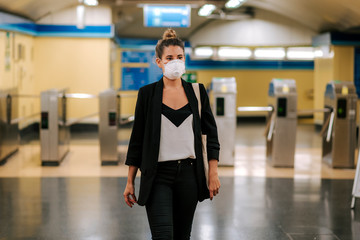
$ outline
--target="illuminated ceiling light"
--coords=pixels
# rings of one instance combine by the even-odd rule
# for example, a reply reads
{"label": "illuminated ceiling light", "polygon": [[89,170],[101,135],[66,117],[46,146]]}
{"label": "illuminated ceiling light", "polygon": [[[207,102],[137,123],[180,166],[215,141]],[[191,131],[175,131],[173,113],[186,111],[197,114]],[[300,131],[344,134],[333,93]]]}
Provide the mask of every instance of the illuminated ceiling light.
{"label": "illuminated ceiling light", "polygon": [[209,16],[216,8],[216,6],[212,4],[206,4],[204,5],[199,9],[198,14],[200,16]]}
{"label": "illuminated ceiling light", "polygon": [[226,2],[225,7],[228,8],[237,8],[241,6],[246,0],[228,0],[230,1]]}
{"label": "illuminated ceiling light", "polygon": [[78,5],[76,9],[77,14],[76,17],[77,21],[76,19],[76,25],[78,29],[83,29],[85,26],[85,6],[83,5]]}
{"label": "illuminated ceiling light", "polygon": [[255,58],[262,59],[283,59],[285,56],[285,52],[284,48],[259,48],[254,51]]}
{"label": "illuminated ceiling light", "polygon": [[240,59],[247,59],[251,57],[252,55],[252,51],[248,48],[244,48],[226,47],[220,47],[218,51],[218,56],[221,58]]}
{"label": "illuminated ceiling light", "polygon": [[213,55],[214,51],[213,48],[209,47],[198,47],[194,49],[194,53],[195,57],[202,58],[209,58]]}
{"label": "illuminated ceiling light", "polygon": [[290,59],[305,60],[309,60],[314,59],[315,55],[312,47],[292,47],[287,49],[287,58]]}
{"label": "illuminated ceiling light", "polygon": [[98,4],[98,0],[84,0],[84,4],[88,6],[97,6]]}

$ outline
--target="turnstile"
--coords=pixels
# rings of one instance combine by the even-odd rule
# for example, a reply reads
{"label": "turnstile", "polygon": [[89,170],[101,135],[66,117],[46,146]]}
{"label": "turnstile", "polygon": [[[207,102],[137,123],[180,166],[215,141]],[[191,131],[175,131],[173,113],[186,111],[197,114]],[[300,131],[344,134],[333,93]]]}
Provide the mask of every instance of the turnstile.
{"label": "turnstile", "polygon": [[8,158],[13,154],[18,151],[19,145],[19,131],[18,122],[13,120],[18,119],[18,103],[17,98],[12,97],[17,93],[16,89],[11,89],[9,90],[4,90],[0,91],[0,165],[5,164]]}
{"label": "turnstile", "polygon": [[236,94],[237,92],[236,81],[234,77],[230,78],[212,78],[212,88],[210,96],[211,96],[212,108],[217,126],[218,132],[218,136],[220,144],[220,153],[219,158],[221,159],[219,163],[224,166],[233,166],[235,158],[235,147],[236,125]]}
{"label": "turnstile", "polygon": [[273,79],[269,86],[268,96],[269,96],[268,100],[269,106],[273,107],[273,111],[269,113],[267,120],[266,143],[266,153],[267,159],[271,166],[278,167],[294,167],[294,162],[296,139],[297,115],[297,101],[296,84],[295,80],[289,79]]}
{"label": "turnstile", "polygon": [[67,118],[66,99],[65,90],[53,89],[41,92],[41,113],[40,134],[41,156],[42,166],[58,166],[69,151],[70,133],[70,129],[67,123]]}
{"label": "turnstile", "polygon": [[117,146],[118,146],[118,131],[120,102],[119,99],[120,97],[115,90],[111,89],[103,90],[99,95],[99,135],[100,151],[101,165],[117,165],[119,162]]}
{"label": "turnstile", "polygon": [[322,147],[322,155],[323,161],[327,163],[334,168],[354,168],[356,141],[356,119],[357,97],[355,87],[352,82],[347,82],[333,81],[327,84],[325,94],[325,107],[331,110],[325,113],[323,129],[327,129],[327,134],[323,134]]}

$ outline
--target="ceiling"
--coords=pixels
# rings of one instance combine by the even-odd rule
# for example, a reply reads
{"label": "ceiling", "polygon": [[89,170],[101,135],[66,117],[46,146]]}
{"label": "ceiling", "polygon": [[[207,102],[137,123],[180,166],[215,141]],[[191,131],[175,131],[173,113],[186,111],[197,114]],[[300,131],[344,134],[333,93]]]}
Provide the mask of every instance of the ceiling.
{"label": "ceiling", "polygon": [[[129,0],[99,0],[100,4],[110,6],[113,12],[113,21],[115,25],[116,35],[123,37],[134,38],[138,37],[143,38],[158,38],[162,33],[164,29],[158,28],[147,28],[143,27],[143,15],[142,8],[137,5],[140,4],[150,3],[157,4],[191,4],[192,8],[191,19],[191,27],[177,29],[178,34],[184,39],[188,39],[198,30],[213,21],[235,21],[228,19],[234,18],[239,20],[247,18],[256,18],[257,11],[267,11],[277,16],[279,15],[297,22],[305,27],[319,33],[332,30],[341,31],[358,31],[360,24],[360,0],[252,0],[248,0],[244,5],[237,9],[231,11],[224,9],[225,0],[174,0],[170,1],[160,0],[147,1]],[[51,13],[67,8],[72,7],[78,4],[78,0],[0,0],[0,9],[4,11],[10,12],[30,19],[36,21]],[[217,5],[218,9],[215,14],[219,18],[221,11],[226,18],[219,19],[199,17],[197,14],[198,9],[205,3],[211,3]]]}

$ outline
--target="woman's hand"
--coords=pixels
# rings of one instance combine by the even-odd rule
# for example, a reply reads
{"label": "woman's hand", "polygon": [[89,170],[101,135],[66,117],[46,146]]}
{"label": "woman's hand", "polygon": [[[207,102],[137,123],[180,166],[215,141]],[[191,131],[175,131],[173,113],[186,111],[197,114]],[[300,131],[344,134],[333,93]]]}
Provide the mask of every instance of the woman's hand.
{"label": "woman's hand", "polygon": [[133,183],[127,183],[125,190],[123,196],[124,194],[125,201],[128,206],[132,208],[133,205],[137,202],[135,194],[135,188]]}
{"label": "woman's hand", "polygon": [[215,159],[213,159],[209,161],[209,186],[210,200],[212,200],[215,195],[219,194],[219,189],[221,185],[220,182],[218,175],[218,161]]}
{"label": "woman's hand", "polygon": [[135,190],[134,183],[137,172],[138,171],[138,167],[134,166],[129,166],[128,175],[127,184],[124,191],[124,195],[125,201],[128,206],[132,208],[132,207],[137,201],[135,194]]}

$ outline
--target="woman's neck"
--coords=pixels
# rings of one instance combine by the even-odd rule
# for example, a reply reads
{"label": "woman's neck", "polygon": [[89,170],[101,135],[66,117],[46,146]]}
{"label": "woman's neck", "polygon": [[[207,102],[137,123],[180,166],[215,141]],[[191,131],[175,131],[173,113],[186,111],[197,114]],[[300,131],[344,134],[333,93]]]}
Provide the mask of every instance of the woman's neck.
{"label": "woman's neck", "polygon": [[182,87],[182,83],[181,78],[174,80],[170,80],[165,77],[163,77],[164,87],[165,88],[177,89],[181,87]]}

